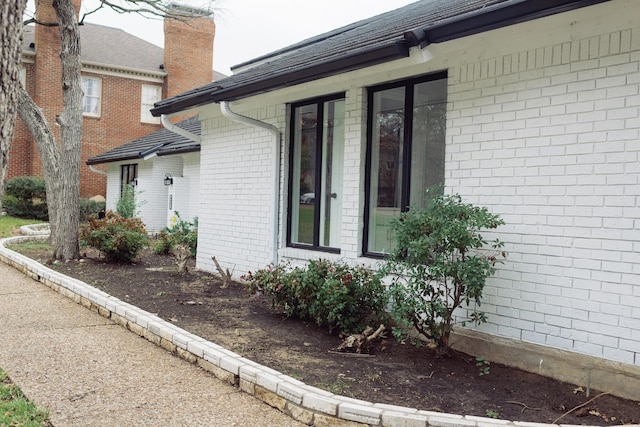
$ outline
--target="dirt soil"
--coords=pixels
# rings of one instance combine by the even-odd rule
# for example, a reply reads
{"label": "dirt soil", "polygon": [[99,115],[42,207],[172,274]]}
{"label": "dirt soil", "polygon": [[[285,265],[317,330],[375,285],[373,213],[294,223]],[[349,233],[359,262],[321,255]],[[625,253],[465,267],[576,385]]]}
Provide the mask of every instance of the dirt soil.
{"label": "dirt soil", "polygon": [[51,252],[41,249],[21,252],[65,274],[83,281],[123,300],[261,364],[275,369],[311,385],[339,394],[368,401],[411,407],[425,410],[529,422],[596,425],[640,424],[640,402],[627,401],[592,389],[589,398],[582,388],[495,363],[490,363],[487,375],[481,375],[474,356],[458,353],[439,359],[431,348],[398,343],[391,335],[377,346],[372,354],[356,355],[333,352],[342,340],[309,322],[288,318],[272,310],[264,299],[249,296],[242,285],[235,283],[226,289],[221,289],[219,280],[209,274],[195,270],[192,261],[189,274],[178,274],[172,257],[155,255],[147,249],[130,265],[106,264],[97,252],[86,251],[84,260],[58,264],[47,262]]}

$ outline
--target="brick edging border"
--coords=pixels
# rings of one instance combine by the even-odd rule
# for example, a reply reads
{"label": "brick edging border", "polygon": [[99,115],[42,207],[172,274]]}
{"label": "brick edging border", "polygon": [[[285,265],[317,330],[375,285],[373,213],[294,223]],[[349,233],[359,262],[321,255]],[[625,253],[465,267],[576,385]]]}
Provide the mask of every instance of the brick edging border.
{"label": "brick edging border", "polygon": [[79,280],[68,277],[6,247],[5,243],[17,243],[42,238],[47,236],[19,236],[0,240],[0,260],[75,302],[93,311],[187,361],[198,366],[224,381],[251,395],[306,425],[319,427],[332,426],[362,427],[367,426],[398,427],[496,427],[501,426],[534,427],[553,426],[548,424],[501,420],[489,418],[432,412],[405,407],[369,402],[337,395],[309,385],[277,371],[259,364],[176,326],[154,315],[116,298]]}

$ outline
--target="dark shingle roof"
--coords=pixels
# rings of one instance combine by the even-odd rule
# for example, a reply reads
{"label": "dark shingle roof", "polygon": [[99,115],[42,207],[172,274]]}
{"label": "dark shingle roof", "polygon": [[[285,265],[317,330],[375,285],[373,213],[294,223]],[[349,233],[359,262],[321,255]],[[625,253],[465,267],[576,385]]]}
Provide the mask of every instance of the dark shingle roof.
{"label": "dark shingle roof", "polygon": [[[86,23],[80,26],[81,56],[82,61],[104,64],[120,67],[156,72],[164,72],[160,67],[163,63],[163,49],[151,43],[145,41],[122,30],[105,26]],[[34,26],[30,25],[24,28],[23,51],[35,50],[29,46],[34,42]]]}
{"label": "dark shingle roof", "polygon": [[473,34],[605,1],[599,0],[421,0],[396,10],[351,24],[303,41],[234,67],[235,74],[229,77],[158,102],[152,111],[153,115],[168,114],[213,102],[230,101],[313,80],[409,56],[410,47],[427,45]]}
{"label": "dark shingle roof", "polygon": [[[200,151],[200,144],[163,128],[155,132],[130,142],[87,160],[86,164],[91,165],[107,163],[126,160],[140,159],[146,156],[154,154],[159,156]],[[177,126],[197,135],[201,135],[201,126],[197,115],[176,124]]]}

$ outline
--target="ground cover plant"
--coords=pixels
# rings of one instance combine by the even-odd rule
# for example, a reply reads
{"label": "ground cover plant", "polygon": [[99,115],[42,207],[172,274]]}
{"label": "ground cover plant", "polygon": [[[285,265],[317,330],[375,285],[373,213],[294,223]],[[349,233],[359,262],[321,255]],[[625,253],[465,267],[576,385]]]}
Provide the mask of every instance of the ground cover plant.
{"label": "ground cover plant", "polygon": [[[178,274],[172,257],[153,254],[151,249],[142,249],[130,265],[108,263],[95,249],[85,248],[83,262],[53,263],[52,268],[83,281],[206,339],[300,380],[334,393],[375,402],[419,408],[425,410],[464,414],[503,419],[550,423],[562,416],[558,423],[566,424],[611,425],[640,422],[640,404],[591,390],[590,398],[580,387],[510,368],[474,355],[461,354],[453,351],[446,357],[438,357],[436,349],[428,345],[420,347],[400,343],[392,337],[383,340],[367,354],[354,355],[335,352],[342,339],[311,319],[301,320],[272,305],[265,295],[248,297],[245,287],[235,282],[223,290],[217,276],[195,270],[192,259],[188,274]],[[15,247],[44,264],[49,258],[48,248],[41,246],[23,250]]]}

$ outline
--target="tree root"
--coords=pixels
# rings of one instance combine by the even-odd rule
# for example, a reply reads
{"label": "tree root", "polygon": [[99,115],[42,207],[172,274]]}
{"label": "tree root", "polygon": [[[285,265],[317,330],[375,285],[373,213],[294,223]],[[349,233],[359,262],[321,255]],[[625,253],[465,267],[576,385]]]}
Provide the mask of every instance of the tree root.
{"label": "tree root", "polygon": [[373,342],[386,336],[385,331],[386,327],[382,324],[374,332],[372,327],[368,327],[360,334],[354,334],[347,336],[339,346],[334,350],[337,352],[347,352],[360,354],[364,352],[368,352]]}

